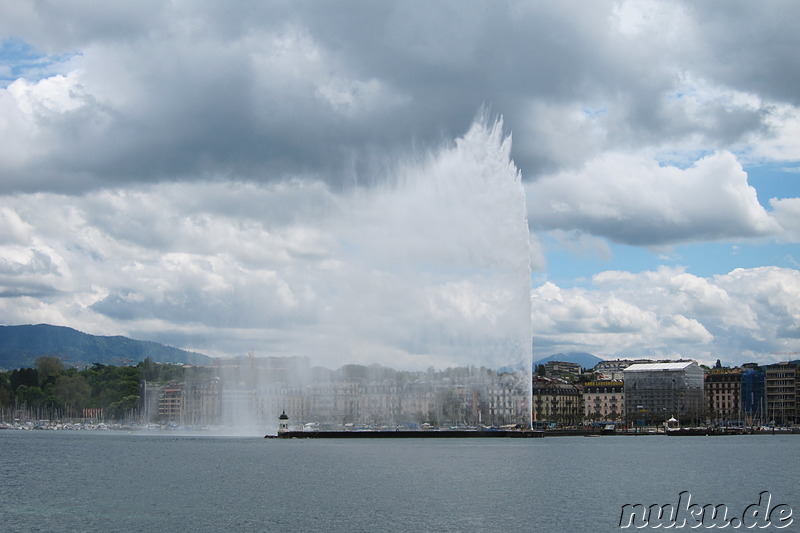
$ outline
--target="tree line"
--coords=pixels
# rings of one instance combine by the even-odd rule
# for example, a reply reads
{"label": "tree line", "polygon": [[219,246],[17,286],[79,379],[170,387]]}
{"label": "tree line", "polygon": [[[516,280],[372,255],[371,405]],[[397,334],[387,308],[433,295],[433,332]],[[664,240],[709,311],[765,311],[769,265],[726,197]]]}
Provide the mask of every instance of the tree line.
{"label": "tree line", "polygon": [[66,368],[59,357],[43,356],[35,360],[34,368],[23,368],[0,372],[0,409],[6,418],[16,417],[20,413],[29,418],[48,419],[75,419],[84,418],[84,409],[102,409],[104,419],[117,421],[130,420],[136,417],[139,407],[142,381],[161,382],[183,379],[185,370],[181,365],[155,363],[148,359],[133,366],[115,366],[95,363],[82,369]]}

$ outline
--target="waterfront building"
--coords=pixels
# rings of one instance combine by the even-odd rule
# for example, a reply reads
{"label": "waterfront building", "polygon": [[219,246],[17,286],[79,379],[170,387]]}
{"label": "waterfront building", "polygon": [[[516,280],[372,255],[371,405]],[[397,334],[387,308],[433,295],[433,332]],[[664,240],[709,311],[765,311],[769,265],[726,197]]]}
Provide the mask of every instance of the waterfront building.
{"label": "waterfront building", "polygon": [[305,421],[308,419],[309,410],[308,403],[308,395],[306,392],[310,386],[304,385],[285,383],[281,383],[272,389],[277,392],[276,397],[273,401],[263,407],[263,413],[274,406],[280,406],[284,410],[288,410],[297,416],[298,420]]}
{"label": "waterfront building", "polygon": [[797,402],[798,392],[800,365],[796,362],[782,362],[767,366],[765,370],[767,413],[767,419],[778,425],[785,425],[794,424],[798,422],[797,409]]}
{"label": "waterfront building", "polygon": [[254,415],[260,420],[264,419],[266,424],[276,411],[287,411],[291,413],[295,423],[303,424],[308,418],[308,397],[305,386],[280,382],[276,383],[264,383],[256,390]]}
{"label": "waterfront building", "polygon": [[743,416],[741,403],[742,395],[742,374],[740,369],[713,369],[705,378],[706,415],[716,424],[726,425],[731,424],[741,425]]}
{"label": "waterfront building", "polygon": [[431,415],[435,410],[436,398],[436,392],[433,383],[427,380],[414,380],[403,385],[400,391],[399,408],[402,418],[398,419],[398,423],[404,424],[409,423],[419,423],[432,420]]}
{"label": "waterfront building", "polygon": [[630,424],[640,425],[659,425],[673,417],[686,425],[699,423],[704,411],[704,373],[695,361],[678,361],[676,362],[634,364],[629,366],[623,371],[626,414]]}
{"label": "waterfront building", "polygon": [[583,385],[583,392],[584,420],[592,422],[608,421],[615,422],[624,422],[625,418],[625,405],[624,382],[620,381],[603,380],[603,381],[588,382]]}
{"label": "waterfront building", "polygon": [[398,412],[399,401],[397,384],[388,380],[380,381],[371,381],[360,384],[357,397],[358,406],[357,409],[362,415],[359,421],[373,425],[395,425]]}
{"label": "waterfront building", "polygon": [[511,421],[515,414],[515,397],[513,389],[500,383],[496,383],[491,385],[488,389],[488,416],[484,419],[488,425],[495,426],[503,425]]}
{"label": "waterfront building", "polygon": [[745,364],[741,373],[741,401],[742,411],[747,425],[763,424],[765,420],[766,408],[766,387],[765,372],[753,364]]}
{"label": "waterfront building", "polygon": [[[233,386],[241,386],[253,387],[269,383],[303,383],[307,381],[312,373],[309,358],[300,356],[278,357],[256,357],[251,353],[246,357],[224,358],[215,359],[216,374]],[[274,422],[274,414],[269,419]]]}
{"label": "waterfront building", "polygon": [[183,406],[183,387],[179,384],[172,383],[161,387],[158,397],[158,419],[164,422],[177,424],[181,422]]}
{"label": "waterfront building", "polygon": [[517,377],[511,374],[504,374],[487,383],[488,393],[488,403],[489,421],[483,420],[491,425],[502,425],[514,423],[530,422],[525,415],[527,410],[524,402],[526,400],[522,385]]}
{"label": "waterfront building", "polygon": [[580,424],[583,418],[582,401],[582,393],[579,387],[562,380],[537,377],[533,381],[533,416],[535,421],[544,422],[555,422],[560,425],[567,426]]}
{"label": "waterfront building", "polygon": [[201,426],[214,425],[219,423],[221,411],[221,380],[217,377],[209,379],[190,380],[183,384],[183,406],[181,415],[179,419],[182,424],[194,426]]}
{"label": "waterfront building", "polygon": [[287,412],[298,427],[308,425],[328,429],[367,426],[411,426],[426,423],[436,426],[528,424],[530,420],[528,408],[528,378],[512,373],[501,373],[483,368],[453,368],[441,371],[413,372],[397,372],[390,369],[352,365],[336,371],[313,369],[303,373],[305,359],[295,358],[285,361],[274,358],[263,361],[251,357],[224,361],[214,367],[219,377],[197,376],[180,383],[162,384],[144,381],[141,390],[140,411],[143,422],[171,423],[194,426],[213,425],[240,427],[274,427],[276,413]]}
{"label": "waterfront building", "polygon": [[311,405],[311,416],[313,420],[328,424],[347,426],[362,422],[360,412],[358,408],[358,383],[350,381],[342,382],[315,384],[312,388],[316,402]]}

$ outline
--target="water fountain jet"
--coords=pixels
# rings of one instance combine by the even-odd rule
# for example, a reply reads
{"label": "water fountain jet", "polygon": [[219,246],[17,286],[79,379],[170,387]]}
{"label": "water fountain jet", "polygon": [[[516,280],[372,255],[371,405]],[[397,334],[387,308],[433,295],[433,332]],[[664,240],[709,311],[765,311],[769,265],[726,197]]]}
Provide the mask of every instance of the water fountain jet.
{"label": "water fountain jet", "polygon": [[[252,398],[230,384],[227,397],[239,396],[237,410],[247,409],[261,427],[275,427],[276,415],[284,409],[298,423],[319,423],[346,427],[376,421],[387,424],[422,423],[429,419],[451,424],[531,424],[531,392],[530,254],[524,190],[520,172],[510,158],[511,136],[504,133],[502,119],[491,121],[482,115],[462,138],[418,161],[403,163],[383,186],[343,193],[324,228],[332,245],[324,272],[307,283],[323,304],[306,337],[293,348],[316,364],[339,369],[352,364],[351,372],[331,370],[325,380],[303,379],[299,385],[269,378],[253,384]],[[381,371],[357,373],[357,368],[370,368],[379,362]],[[242,383],[243,379],[224,376],[222,381]],[[408,400],[412,392],[424,399]],[[480,389],[480,379],[491,381]],[[314,402],[326,393],[331,398]]]}

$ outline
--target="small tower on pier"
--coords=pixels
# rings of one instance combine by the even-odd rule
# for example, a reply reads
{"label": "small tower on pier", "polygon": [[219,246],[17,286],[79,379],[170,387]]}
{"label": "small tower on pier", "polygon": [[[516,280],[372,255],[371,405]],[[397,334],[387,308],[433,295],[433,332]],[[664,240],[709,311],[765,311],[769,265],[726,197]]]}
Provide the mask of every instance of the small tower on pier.
{"label": "small tower on pier", "polygon": [[279,417],[278,435],[279,436],[289,431],[289,427],[288,422],[289,418],[286,414],[285,409]]}

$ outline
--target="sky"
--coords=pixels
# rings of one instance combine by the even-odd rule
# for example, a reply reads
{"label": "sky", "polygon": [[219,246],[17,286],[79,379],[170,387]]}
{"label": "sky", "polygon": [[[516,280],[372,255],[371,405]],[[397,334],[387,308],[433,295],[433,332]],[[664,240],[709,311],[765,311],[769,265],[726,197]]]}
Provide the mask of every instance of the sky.
{"label": "sky", "polygon": [[800,358],[800,36],[800,3],[789,1],[404,2],[208,1],[32,1],[0,4],[0,324],[59,324],[97,335],[126,335],[219,356],[305,355],[320,365],[377,364],[409,369],[468,364],[494,366],[523,356],[532,333],[534,360],[559,352],[589,352],[603,358],[691,358],[706,363],[765,363]]}

